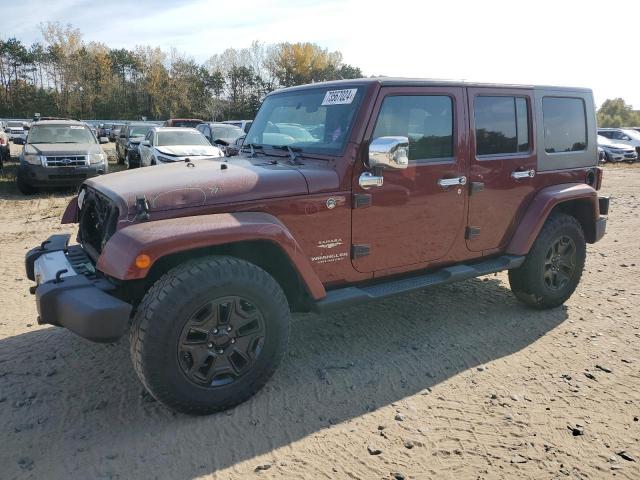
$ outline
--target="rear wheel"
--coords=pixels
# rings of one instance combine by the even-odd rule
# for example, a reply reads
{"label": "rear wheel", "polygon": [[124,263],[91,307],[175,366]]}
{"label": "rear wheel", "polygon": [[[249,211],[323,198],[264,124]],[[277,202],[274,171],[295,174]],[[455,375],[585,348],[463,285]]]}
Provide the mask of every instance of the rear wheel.
{"label": "rear wheel", "polygon": [[582,228],[579,222],[572,216],[561,213],[553,213],[547,220],[521,267],[509,271],[508,275],[512,291],[519,300],[528,305],[540,309],[551,308],[561,305],[573,294],[580,280],[584,266],[586,254],[586,245]]}
{"label": "rear wheel", "polygon": [[155,398],[172,408],[186,413],[205,414],[229,408],[246,400],[259,390],[273,374],[283,357],[288,343],[290,314],[286,298],[280,286],[268,273],[251,263],[231,257],[211,256],[188,262],[169,271],[155,283],[144,298],[135,316],[131,331],[131,351],[134,367],[143,384]]}

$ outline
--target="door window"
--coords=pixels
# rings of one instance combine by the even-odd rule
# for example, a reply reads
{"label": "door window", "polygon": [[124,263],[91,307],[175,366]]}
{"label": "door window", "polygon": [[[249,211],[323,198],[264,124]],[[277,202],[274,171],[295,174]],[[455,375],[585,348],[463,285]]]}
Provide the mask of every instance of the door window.
{"label": "door window", "polygon": [[529,132],[529,118],[527,102],[525,98],[512,96],[476,96],[474,104],[474,115],[477,156],[515,154],[530,151]]}
{"label": "door window", "polygon": [[545,152],[550,153],[556,153],[582,151],[586,149],[587,141],[587,133],[585,109],[584,101],[580,98],[552,97],[543,97],[543,113],[545,148]]}
{"label": "door window", "polygon": [[387,136],[403,136],[409,138],[409,161],[430,161],[453,158],[453,102],[450,96],[442,95],[416,95],[414,96],[389,96],[385,98],[382,104],[372,138]]}

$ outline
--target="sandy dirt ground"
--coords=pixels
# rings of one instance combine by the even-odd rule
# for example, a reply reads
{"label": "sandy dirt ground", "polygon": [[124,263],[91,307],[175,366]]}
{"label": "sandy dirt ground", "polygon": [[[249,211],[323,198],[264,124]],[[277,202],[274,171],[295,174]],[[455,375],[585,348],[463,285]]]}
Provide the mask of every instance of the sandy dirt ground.
{"label": "sandy dirt ground", "polygon": [[587,264],[581,285],[564,307],[542,312],[525,308],[512,297],[505,273],[428,290],[323,316],[306,315],[294,317],[289,355],[268,385],[251,400],[227,412],[203,418],[172,413],[146,394],[131,367],[127,342],[111,345],[92,344],[62,329],[37,325],[35,304],[22,268],[24,251],[55,233],[75,231],[58,223],[70,193],[47,193],[26,199],[5,185],[0,196],[1,277],[0,346],[0,479],[103,479],[284,478],[357,479],[574,478],[579,479],[640,478],[640,238],[640,167],[608,167],[603,190],[613,196],[607,236],[602,242],[589,246]]}

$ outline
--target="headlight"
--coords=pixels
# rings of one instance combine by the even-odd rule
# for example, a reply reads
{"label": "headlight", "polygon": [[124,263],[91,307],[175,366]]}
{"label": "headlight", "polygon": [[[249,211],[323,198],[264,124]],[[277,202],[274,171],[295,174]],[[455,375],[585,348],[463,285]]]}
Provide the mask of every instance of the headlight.
{"label": "headlight", "polygon": [[91,164],[95,164],[104,163],[107,159],[107,155],[104,153],[98,153],[96,154],[91,154],[89,155]]}
{"label": "headlight", "polygon": [[44,165],[44,158],[42,155],[34,154],[26,154],[26,152],[23,156],[25,162],[36,165]]}
{"label": "headlight", "polygon": [[86,193],[85,189],[83,188],[82,188],[78,195],[77,200],[78,208],[81,209],[83,204],[84,197]]}

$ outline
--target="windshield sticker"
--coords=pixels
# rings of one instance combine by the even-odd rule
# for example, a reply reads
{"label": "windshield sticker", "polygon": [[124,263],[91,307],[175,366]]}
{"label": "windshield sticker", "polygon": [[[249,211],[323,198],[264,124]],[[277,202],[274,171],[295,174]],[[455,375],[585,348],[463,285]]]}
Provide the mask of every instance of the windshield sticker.
{"label": "windshield sticker", "polygon": [[82,126],[71,125],[70,128],[73,129],[83,129],[86,127]]}
{"label": "windshield sticker", "polygon": [[321,105],[323,106],[332,105],[347,104],[351,104],[353,101],[357,92],[357,89],[344,89],[340,90],[331,90],[326,92],[325,96]]}

